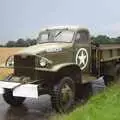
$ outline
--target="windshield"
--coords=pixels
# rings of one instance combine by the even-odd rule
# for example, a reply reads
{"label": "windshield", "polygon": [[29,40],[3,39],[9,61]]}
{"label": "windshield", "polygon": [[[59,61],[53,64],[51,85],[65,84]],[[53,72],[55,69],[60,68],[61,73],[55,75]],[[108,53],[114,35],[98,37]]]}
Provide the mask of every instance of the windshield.
{"label": "windshield", "polygon": [[74,32],[69,30],[56,30],[52,31],[54,30],[50,30],[48,31],[47,31],[40,33],[38,40],[39,43],[52,42],[71,42],[72,41]]}

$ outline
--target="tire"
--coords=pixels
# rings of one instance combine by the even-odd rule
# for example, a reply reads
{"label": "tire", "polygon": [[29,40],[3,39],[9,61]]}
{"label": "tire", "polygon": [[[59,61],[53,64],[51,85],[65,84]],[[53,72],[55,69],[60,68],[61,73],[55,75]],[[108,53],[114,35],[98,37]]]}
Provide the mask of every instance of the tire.
{"label": "tire", "polygon": [[111,85],[111,83],[116,82],[120,82],[120,64],[117,64],[115,67],[113,73],[114,71],[114,75],[113,76],[107,75],[104,76],[105,85]]}
{"label": "tire", "polygon": [[5,90],[5,94],[4,92],[3,97],[6,102],[7,103],[11,105],[12,106],[19,106],[24,102],[25,98],[23,97],[15,97],[12,95],[12,91],[10,90]]}
{"label": "tire", "polygon": [[109,75],[104,75],[103,80],[104,78],[105,85],[107,86],[112,85],[110,84],[114,81],[114,77]]}
{"label": "tire", "polygon": [[54,86],[51,98],[52,106],[57,112],[65,112],[70,110],[73,106],[73,105],[75,98],[75,85],[72,79],[70,78],[72,77],[64,77],[58,82],[59,83]]}

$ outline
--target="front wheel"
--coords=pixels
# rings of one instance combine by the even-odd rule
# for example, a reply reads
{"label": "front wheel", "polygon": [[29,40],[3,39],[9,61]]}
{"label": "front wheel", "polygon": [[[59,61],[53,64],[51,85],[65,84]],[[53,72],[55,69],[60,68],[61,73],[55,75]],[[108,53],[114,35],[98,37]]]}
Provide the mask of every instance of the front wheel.
{"label": "front wheel", "polygon": [[5,90],[5,94],[4,92],[3,97],[6,102],[7,103],[11,105],[12,106],[19,106],[24,102],[25,98],[23,97],[17,97],[13,96],[12,91],[10,90]]}
{"label": "front wheel", "polygon": [[53,89],[53,92],[51,97],[52,107],[56,109],[57,112],[65,112],[69,110],[73,105],[75,97],[75,85],[73,80],[69,77],[64,77],[58,82],[59,83],[55,85]]}

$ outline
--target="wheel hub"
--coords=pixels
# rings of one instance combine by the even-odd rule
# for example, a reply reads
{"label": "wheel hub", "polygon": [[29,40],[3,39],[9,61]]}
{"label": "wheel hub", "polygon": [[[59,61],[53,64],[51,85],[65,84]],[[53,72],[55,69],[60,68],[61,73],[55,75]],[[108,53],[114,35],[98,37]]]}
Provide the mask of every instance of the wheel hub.
{"label": "wheel hub", "polygon": [[65,84],[61,90],[61,99],[63,104],[67,104],[71,99],[73,96],[73,92],[69,85]]}

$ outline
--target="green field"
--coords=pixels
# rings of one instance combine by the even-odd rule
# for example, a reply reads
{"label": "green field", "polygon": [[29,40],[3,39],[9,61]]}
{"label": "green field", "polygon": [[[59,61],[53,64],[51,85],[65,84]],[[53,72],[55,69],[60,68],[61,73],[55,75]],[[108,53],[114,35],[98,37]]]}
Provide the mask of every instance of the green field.
{"label": "green field", "polygon": [[79,106],[78,104],[78,107],[72,112],[68,114],[64,115],[57,115],[51,118],[51,120],[120,120],[120,86],[119,84],[117,85],[113,85],[112,87],[108,88],[106,88],[106,90],[99,94],[99,95],[91,97],[91,98],[85,105]]}

